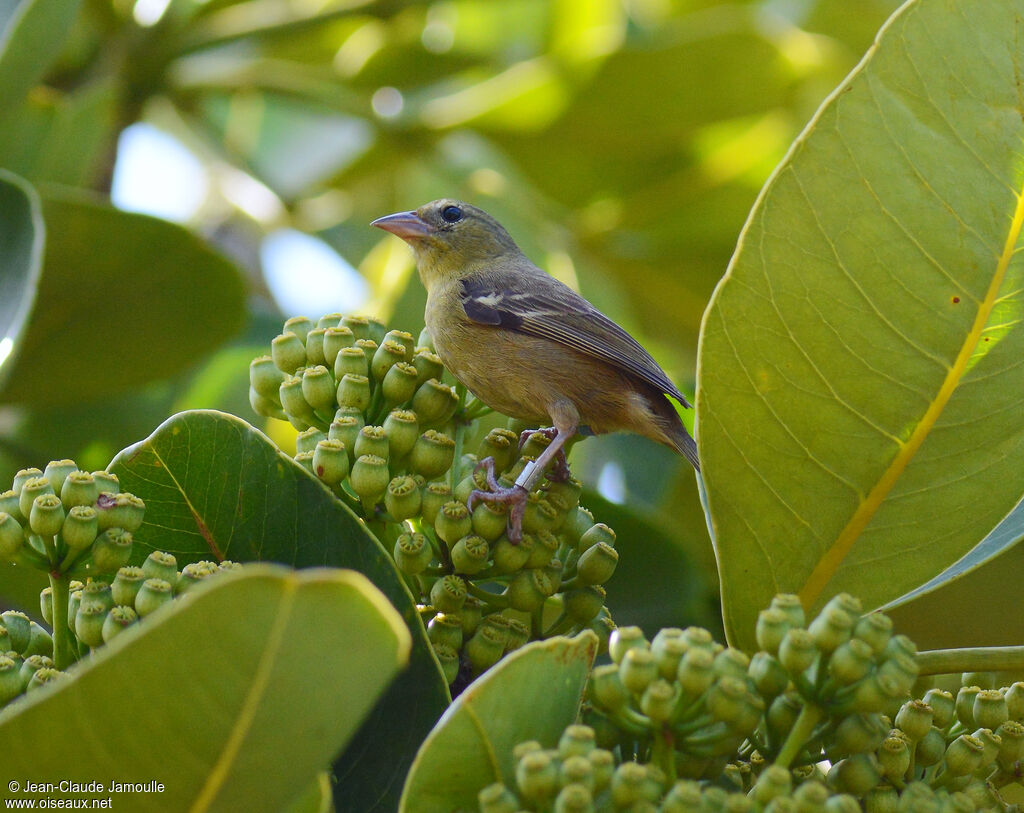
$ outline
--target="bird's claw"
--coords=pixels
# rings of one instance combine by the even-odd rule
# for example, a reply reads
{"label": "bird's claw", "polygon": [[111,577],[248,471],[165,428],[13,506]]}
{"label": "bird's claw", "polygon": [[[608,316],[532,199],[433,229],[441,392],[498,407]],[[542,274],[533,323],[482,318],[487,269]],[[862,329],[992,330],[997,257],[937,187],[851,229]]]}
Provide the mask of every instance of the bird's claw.
{"label": "bird's claw", "polygon": [[[525,488],[517,484],[509,488],[502,488],[494,481],[492,491],[472,490],[467,501],[467,506],[471,512],[479,502],[506,505],[510,506],[507,528],[507,538],[514,544],[518,544],[522,538],[522,522],[526,507],[528,494]],[[490,470],[493,472],[493,463]]]}
{"label": "bird's claw", "polygon": [[[474,469],[474,474],[483,471],[486,473],[486,481],[491,491],[497,491],[501,490],[501,486],[497,482],[495,471],[495,466],[493,457],[487,457],[477,463]],[[469,505],[470,510],[472,510],[473,505]]]}

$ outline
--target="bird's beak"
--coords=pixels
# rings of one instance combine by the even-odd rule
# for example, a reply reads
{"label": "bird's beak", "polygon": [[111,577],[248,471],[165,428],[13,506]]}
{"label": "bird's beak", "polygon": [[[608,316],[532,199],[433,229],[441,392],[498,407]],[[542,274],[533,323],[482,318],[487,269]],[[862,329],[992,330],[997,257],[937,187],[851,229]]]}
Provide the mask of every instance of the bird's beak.
{"label": "bird's beak", "polygon": [[405,240],[415,239],[424,237],[433,232],[433,228],[414,211],[391,214],[374,220],[370,225],[386,230]]}

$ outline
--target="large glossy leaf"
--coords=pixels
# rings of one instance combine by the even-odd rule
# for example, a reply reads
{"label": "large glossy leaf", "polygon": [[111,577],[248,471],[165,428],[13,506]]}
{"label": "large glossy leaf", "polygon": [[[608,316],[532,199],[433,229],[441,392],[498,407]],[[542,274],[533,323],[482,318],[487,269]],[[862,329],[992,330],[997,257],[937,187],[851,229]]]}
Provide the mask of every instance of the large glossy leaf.
{"label": "large glossy leaf", "polygon": [[0,120],[16,108],[26,94],[41,78],[58,53],[75,20],[80,0],[20,0],[5,22],[0,22]]}
{"label": "large glossy leaf", "polygon": [[230,262],[187,229],[157,218],[126,212],[70,194],[45,197],[42,209],[49,236],[36,311],[24,336],[22,353],[0,398],[6,401],[48,404],[87,399],[123,391],[182,370],[240,329],[244,315],[244,290],[240,274]]}
{"label": "large glossy leaf", "polygon": [[553,747],[564,728],[575,720],[589,672],[597,652],[597,637],[589,630],[573,638],[554,638],[529,644],[506,657],[459,696],[422,745],[411,770],[401,799],[400,813],[439,813],[476,809],[478,791],[497,781],[514,784],[515,768],[512,751],[517,743],[535,739],[546,747]]}
{"label": "large glossy leaf", "polygon": [[1024,330],[1020,329],[1022,264],[1017,252],[1024,215],[1021,154],[1024,106],[1018,93],[1023,3],[973,0],[918,0],[906,4],[886,26],[875,49],[825,104],[766,186],[741,237],[740,246],[704,320],[699,363],[698,434],[731,641],[750,646],[756,612],[779,590],[797,592],[812,609],[840,589],[860,595],[870,607],[901,595],[948,566],[976,544],[1006,515],[1024,492]]}
{"label": "large glossy leaf", "polygon": [[409,668],[398,678],[335,767],[338,798],[345,798],[347,811],[394,809],[405,773],[418,746],[449,702],[448,692],[412,598],[389,555],[355,515],[306,470],[278,450],[265,435],[237,417],[214,411],[184,412],[169,419],[148,438],[118,454],[109,469],[119,476],[123,489],[141,496],[147,503],[145,522],[137,533],[141,557],[149,547],[172,551],[182,561],[216,558],[283,562],[297,567],[321,565],[352,568],[366,575],[393,602],[413,634],[413,647]]}
{"label": "large glossy leaf", "polygon": [[0,170],[0,231],[0,388],[14,366],[15,352],[20,349],[21,339],[34,303],[42,264],[45,230],[38,197],[29,183],[6,171]]}
{"label": "large glossy leaf", "polygon": [[23,782],[161,783],[162,789],[120,797],[133,810],[279,810],[306,790],[341,746],[353,735],[385,687],[408,659],[411,641],[404,623],[382,594],[357,572],[321,569],[293,572],[280,566],[256,565],[241,573],[219,578],[133,627],[73,669],[75,677],[15,703],[0,713],[0,741],[4,741],[5,772]]}

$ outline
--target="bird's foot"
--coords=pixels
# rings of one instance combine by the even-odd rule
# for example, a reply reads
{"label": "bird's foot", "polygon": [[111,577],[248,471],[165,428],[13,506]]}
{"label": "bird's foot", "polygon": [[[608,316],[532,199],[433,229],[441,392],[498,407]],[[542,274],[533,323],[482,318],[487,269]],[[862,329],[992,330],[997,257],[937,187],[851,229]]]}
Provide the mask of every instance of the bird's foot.
{"label": "bird's foot", "polygon": [[[546,474],[547,478],[554,482],[567,482],[571,476],[564,449],[559,449],[552,464]],[[549,442],[553,441],[559,431],[554,427],[545,427],[521,432],[519,442],[520,451],[531,436],[536,433],[540,433],[547,438]]]}
{"label": "bird's foot", "polygon": [[[487,457],[478,462],[474,469],[474,474],[483,471],[486,473],[486,481],[489,487],[492,492],[500,491],[502,488],[497,481],[496,476],[493,457]],[[487,493],[478,491],[473,493]],[[469,505],[471,511],[473,506]]]}
{"label": "bird's foot", "polygon": [[527,501],[528,493],[524,487],[516,485],[506,488],[499,485],[494,477],[493,462],[489,457],[480,463],[487,471],[490,491],[473,490],[470,494],[466,504],[471,513],[476,505],[481,502],[505,505],[509,506],[507,530],[507,538],[514,544],[518,544],[522,538],[522,523]]}

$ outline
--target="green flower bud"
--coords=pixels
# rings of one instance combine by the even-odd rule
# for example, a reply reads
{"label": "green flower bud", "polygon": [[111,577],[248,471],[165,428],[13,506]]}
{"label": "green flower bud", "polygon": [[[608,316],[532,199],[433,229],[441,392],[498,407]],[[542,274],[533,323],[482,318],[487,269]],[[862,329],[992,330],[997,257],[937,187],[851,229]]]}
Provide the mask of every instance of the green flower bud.
{"label": "green flower bud", "polygon": [[980,728],[973,732],[972,736],[979,740],[983,745],[984,750],[980,768],[981,771],[986,771],[994,763],[998,756],[1002,743],[1001,737],[987,728]]}
{"label": "green flower bud", "polygon": [[764,650],[754,654],[748,669],[748,674],[760,694],[768,700],[772,699],[783,693],[789,685],[789,675],[777,659]]}
{"label": "green flower bud", "polygon": [[12,486],[13,491],[20,496],[21,491],[24,486],[29,480],[36,479],[43,477],[43,471],[35,467],[31,467],[18,471],[14,478]]}
{"label": "green flower bud", "polygon": [[106,615],[109,608],[100,602],[83,600],[78,609],[75,620],[75,634],[81,642],[91,647],[95,647],[103,644],[102,630]]}
{"label": "green flower bud", "polygon": [[1008,705],[1004,696],[997,690],[980,690],[975,697],[973,707],[973,718],[978,726],[994,730],[998,728],[1001,724],[1009,719]]}
{"label": "green flower bud", "polygon": [[943,757],[946,747],[946,741],[941,731],[933,726],[929,732],[915,745],[915,764],[920,767],[929,767],[938,763]]}
{"label": "green flower bud", "polygon": [[526,624],[518,619],[509,617],[508,634],[505,646],[505,653],[510,652],[522,647],[530,641],[530,627]]}
{"label": "green flower bud", "polygon": [[354,452],[356,458],[366,455],[373,455],[388,461],[390,450],[389,442],[383,427],[370,425],[362,428],[356,438]]}
{"label": "green flower bud", "polygon": [[882,777],[881,767],[873,753],[859,753],[834,763],[828,774],[827,779],[830,785],[840,792],[849,794],[855,797],[862,797],[878,784]]}
{"label": "green flower bud", "polygon": [[528,537],[533,543],[525,567],[534,568],[545,567],[551,564],[559,546],[559,541],[550,531],[542,530],[531,534],[525,534],[519,544],[523,544]]}
{"label": "green flower bud", "polygon": [[933,722],[933,709],[924,701],[915,699],[903,704],[896,716],[895,721],[896,727],[900,729],[913,744],[923,738],[931,729]]}
{"label": "green flower bud", "polygon": [[462,626],[464,638],[465,639],[473,635],[482,621],[483,615],[483,603],[478,599],[472,596],[468,596],[458,614]]}
{"label": "green flower bud", "polygon": [[455,443],[450,437],[434,430],[427,430],[417,440],[412,450],[410,460],[410,468],[428,480],[434,479],[445,473],[451,466],[454,459]]}
{"label": "green flower bud", "polygon": [[[596,747],[595,731],[591,726],[574,724],[566,727],[560,737],[557,749],[559,755],[563,760],[573,756],[588,757]],[[592,763],[589,770],[593,771]]]}
{"label": "green flower bud", "polygon": [[547,499],[541,496],[536,492],[529,494],[522,522],[522,528],[526,533],[537,534],[542,531],[553,531],[559,517],[557,512]]}
{"label": "green flower bud", "polygon": [[17,555],[24,545],[25,540],[23,528],[15,518],[6,512],[0,512],[0,557],[9,559]]}
{"label": "green flower bud", "polygon": [[634,762],[624,762],[618,766],[613,775],[610,785],[611,798],[617,809],[636,809],[636,803],[655,801],[650,798],[652,788],[649,782],[649,775],[647,767]]}
{"label": "green flower bud", "polygon": [[472,521],[467,507],[463,504],[453,500],[443,505],[435,517],[434,524],[438,537],[450,546],[455,544],[458,540],[470,533],[472,529]]}
{"label": "green flower bud", "polygon": [[789,622],[790,627],[801,628],[805,626],[805,614],[801,601],[797,595],[780,593],[775,595],[772,599],[770,605],[771,609],[778,609],[786,614]]}
{"label": "green flower bud", "polygon": [[810,624],[808,630],[817,648],[827,654],[832,652],[851,637],[853,628],[854,620],[848,613],[836,606],[832,606],[830,602]]}
{"label": "green flower bud", "polygon": [[869,791],[864,798],[864,813],[898,813],[899,807],[899,796],[895,788],[887,785],[880,785]]}
{"label": "green flower bud", "polygon": [[130,559],[133,545],[133,537],[131,533],[121,528],[109,528],[96,537],[92,550],[93,563],[98,573],[113,573],[125,566]]}
{"label": "green flower bud", "polygon": [[864,640],[857,638],[852,638],[837,647],[830,658],[828,664],[829,673],[839,685],[852,685],[869,674],[874,666],[872,647]]}
{"label": "green flower bud", "polygon": [[[592,585],[581,588],[577,588],[567,591],[564,596],[565,608],[569,616],[577,623],[583,625],[590,623],[600,612],[605,603],[607,595],[603,587],[599,585]],[[659,670],[664,660],[658,658]],[[674,670],[670,678],[674,679]]]}
{"label": "green flower bud", "polygon": [[325,314],[318,319],[315,327],[318,329],[325,329],[339,326],[343,317],[342,313],[336,312]]}
{"label": "green flower bud", "polygon": [[877,673],[879,677],[887,676],[900,686],[900,694],[909,694],[917,678],[919,670],[916,660],[913,656],[900,653],[888,655],[879,666]]}
{"label": "green flower bud", "polygon": [[985,748],[981,740],[972,735],[960,735],[950,743],[946,749],[944,759],[947,773],[953,777],[964,776],[974,773],[981,766]]}
{"label": "green flower bud", "polygon": [[708,688],[706,701],[708,711],[715,720],[729,723],[740,716],[746,703],[748,691],[744,680],[733,676],[726,675],[720,677]]}
{"label": "green flower bud", "polygon": [[337,390],[337,403],[342,406],[352,407],[364,411],[370,406],[371,396],[369,380],[366,376],[349,373],[345,373],[340,379]]}
{"label": "green flower bud", "polygon": [[893,625],[891,619],[885,614],[878,612],[874,612],[858,619],[855,624],[853,634],[855,638],[863,641],[868,644],[875,655],[884,652],[892,636]]}
{"label": "green flower bud", "polygon": [[723,676],[728,675],[741,680],[745,679],[750,665],[750,658],[740,650],[730,647],[716,654],[713,667],[716,676]]}
{"label": "green flower bud", "polygon": [[34,672],[25,689],[26,693],[34,692],[43,686],[47,684],[62,680],[67,676],[65,672],[58,670],[52,666],[42,668]]}
{"label": "green flower bud", "polygon": [[[42,589],[40,593],[40,606],[41,614],[47,624],[53,626],[53,603],[52,588],[48,586]],[[6,649],[0,645],[0,651]]]}
{"label": "green flower bud", "polygon": [[661,678],[657,678],[648,684],[644,690],[640,702],[640,707],[642,711],[648,718],[657,723],[664,723],[670,718],[676,701],[677,693],[674,685]]}
{"label": "green flower bud", "polygon": [[796,807],[795,813],[822,813],[825,804],[829,797],[829,790],[822,782],[813,779],[802,782],[794,791],[792,797]]}
{"label": "green flower bud", "polygon": [[505,532],[508,520],[508,505],[497,503],[479,502],[472,512],[472,524],[473,532],[490,542],[498,540]]}
{"label": "green flower bud", "polygon": [[769,608],[760,612],[756,626],[756,640],[760,649],[772,655],[776,655],[782,640],[790,625],[787,614],[776,608]]}
{"label": "green flower bud", "polygon": [[443,365],[440,358],[436,354],[429,350],[422,347],[416,351],[412,359],[412,363],[417,372],[417,387],[431,379],[441,380],[443,373]]}
{"label": "green flower bud", "polygon": [[9,610],[0,614],[0,625],[7,630],[10,640],[11,649],[22,654],[28,647],[31,637],[31,622],[27,615],[19,611]]}
{"label": "green flower bud", "polygon": [[590,548],[600,543],[603,543],[610,547],[614,547],[616,539],[616,535],[612,529],[603,523],[597,523],[588,528],[581,536],[576,550],[581,554]]}
{"label": "green flower bud", "polygon": [[372,360],[379,346],[377,342],[371,338],[366,339],[357,339],[354,346],[362,350],[368,360]]}
{"label": "green flower bud", "polygon": [[442,644],[432,644],[432,648],[438,660],[447,683],[452,684],[457,679],[460,669],[460,660],[458,651],[449,646]]}
{"label": "green flower bud", "polygon": [[609,643],[609,653],[613,663],[620,664],[627,651],[634,648],[646,649],[650,646],[639,627],[635,626],[623,626],[616,629],[612,632]]}
{"label": "green flower bud", "polygon": [[294,333],[304,345],[308,333],[314,326],[313,322],[307,317],[303,316],[295,316],[286,320],[283,326],[283,333]]}
{"label": "green flower bud", "polygon": [[716,680],[713,668],[714,658],[710,651],[697,648],[690,648],[686,653],[680,663],[677,675],[677,680],[685,693],[689,696],[696,697],[705,691]]}
{"label": "green flower bud", "polygon": [[1024,722],[1024,682],[1016,681],[1007,688],[1004,696],[1007,702],[1009,719],[1019,722]]}
{"label": "green flower bud", "polygon": [[[555,800],[554,813],[594,813],[594,797],[588,785],[593,783],[593,777],[588,774],[588,782],[569,781],[571,774],[567,773],[570,769],[563,764],[560,777],[564,783]],[[581,757],[576,757],[572,760],[582,760],[587,763],[588,771],[591,764]]]}
{"label": "green flower bud", "polygon": [[389,368],[384,377],[382,385],[385,401],[389,404],[394,405],[404,403],[411,399],[417,388],[417,374],[414,366],[406,362],[401,361]]}
{"label": "green flower bud", "polygon": [[141,569],[146,579],[152,578],[161,579],[173,584],[177,578],[177,560],[172,554],[160,551],[152,551],[144,562]]}
{"label": "green flower bud", "polygon": [[136,567],[123,566],[117,572],[111,585],[112,596],[116,605],[134,606],[136,596],[144,581],[148,577],[144,573],[142,568]]}
{"label": "green flower bud", "polygon": [[282,371],[278,369],[271,356],[264,355],[253,359],[250,363],[250,388],[262,397],[277,402],[279,389],[284,377]]}
{"label": "green flower bud", "polygon": [[615,769],[615,758],[611,752],[603,748],[596,748],[586,753],[593,770],[595,792],[601,792],[609,786]]}
{"label": "green flower bud", "polygon": [[395,545],[394,556],[397,565],[402,572],[411,575],[419,574],[428,566],[433,558],[433,551],[425,535],[421,533],[402,533],[398,538]]}
{"label": "green flower bud", "polygon": [[355,340],[354,334],[349,328],[341,326],[330,326],[325,328],[322,345],[325,365],[333,370],[338,355],[341,350],[353,347]]}
{"label": "green flower bud", "polygon": [[945,728],[953,720],[955,713],[955,700],[950,692],[940,689],[930,689],[924,694],[923,701],[931,707],[933,714],[933,724],[940,728]]}
{"label": "green flower bud", "polygon": [[96,483],[100,493],[107,492],[111,494],[117,494],[121,491],[119,479],[116,475],[102,470],[92,471],[92,475]]}
{"label": "green flower bud", "polygon": [[960,688],[956,697],[955,706],[956,717],[965,728],[970,729],[977,727],[973,714],[975,700],[981,689],[976,686],[965,686]]}
{"label": "green flower bud", "polygon": [[314,328],[308,332],[305,340],[306,362],[307,366],[325,365],[324,340],[325,329],[321,328]]}
{"label": "green flower bud", "polygon": [[66,459],[50,461],[44,470],[43,477],[49,480],[55,494],[60,494],[64,483],[69,474],[78,470],[77,465],[74,460]]}
{"label": "green flower bud", "polygon": [[346,375],[351,375],[368,378],[369,374],[369,363],[363,350],[358,347],[351,346],[342,348],[337,354],[334,360],[333,369],[335,379],[340,382]]}
{"label": "green flower bud", "polygon": [[757,779],[751,793],[754,800],[761,805],[767,805],[773,798],[790,795],[792,788],[792,780],[788,770],[778,765],[769,765],[761,773]]}
{"label": "green flower bud", "polygon": [[68,627],[71,632],[75,632],[75,620],[80,603],[82,594],[81,587],[81,583],[77,581],[78,589],[72,588],[69,594],[68,619]]}
{"label": "green flower bud", "polygon": [[445,482],[430,482],[422,490],[422,497],[421,518],[428,524],[433,525],[439,512],[443,505],[452,500],[451,488]]}
{"label": "green flower bud", "polygon": [[24,686],[20,673],[21,665],[12,658],[5,654],[0,654],[0,708],[22,693]]}
{"label": "green flower bud", "polygon": [[391,479],[385,494],[385,505],[388,512],[397,522],[419,515],[422,499],[419,486],[414,477],[407,475],[402,475]]}
{"label": "green flower bud", "polygon": [[948,798],[941,807],[944,813],[947,811],[950,813],[974,813],[977,808],[975,803],[967,793],[957,791],[950,793]]}
{"label": "green flower bud", "polygon": [[418,387],[412,399],[412,409],[417,413],[421,426],[440,425],[448,421],[454,413],[458,406],[458,398],[453,387],[446,385],[435,379],[429,379]]}
{"label": "green flower bud", "polygon": [[41,477],[37,477],[29,480],[23,485],[19,495],[19,509],[23,517],[30,518],[32,507],[36,498],[45,495],[53,495],[54,491],[49,481],[45,478]]}
{"label": "green flower bud", "polygon": [[517,439],[514,433],[502,428],[495,428],[490,431],[481,442],[477,455],[480,460],[490,457],[493,461],[495,474],[498,475],[507,470],[517,456]]}
{"label": "green flower bud", "polygon": [[92,580],[85,585],[82,589],[82,603],[98,603],[107,611],[113,607],[115,602],[113,597],[111,585],[106,582],[99,580]]}
{"label": "green flower bud", "polygon": [[527,562],[531,555],[536,543],[532,536],[525,535],[518,545],[511,543],[506,536],[502,534],[491,547],[494,566],[497,573],[504,574],[513,573],[526,567]]}
{"label": "green flower bud", "polygon": [[504,594],[509,602],[509,606],[516,610],[527,612],[531,612],[540,607],[548,596],[553,594],[551,577],[542,569],[526,569],[518,572],[509,583]]}
{"label": "green flower bud", "polygon": [[30,621],[30,625],[29,642],[22,654],[26,657],[37,655],[43,655],[50,658],[53,654],[53,643],[52,638],[48,632],[34,621]]}
{"label": "green flower bud", "polygon": [[559,781],[563,788],[575,784],[584,786],[588,792],[594,790],[594,769],[586,755],[570,755],[562,758]]}
{"label": "green flower bud", "polygon": [[501,658],[505,651],[506,637],[505,633],[494,626],[482,623],[470,639],[465,645],[464,652],[472,667],[474,674],[479,674],[494,665]]}
{"label": "green flower bud", "polygon": [[93,506],[100,495],[100,487],[93,475],[83,471],[75,471],[69,473],[64,480],[60,491],[61,501],[67,510],[77,506]]}
{"label": "green flower bud", "polygon": [[913,641],[905,635],[894,635],[890,639],[883,654],[887,658],[891,658],[897,655],[902,655],[911,658],[917,657],[917,648]]}
{"label": "green flower bud", "polygon": [[996,733],[1000,736],[1001,740],[998,756],[999,767],[1006,771],[1012,770],[1015,763],[1024,759],[1024,725],[1014,720],[1009,720],[1000,725]]}
{"label": "green flower bud", "polygon": [[487,541],[478,535],[470,534],[459,538],[451,549],[451,560],[456,573],[472,575],[481,571],[487,566],[490,550]]}
{"label": "green flower bud", "polygon": [[0,513],[5,513],[13,517],[21,524],[26,519],[21,514],[20,510],[18,493],[13,490],[9,490],[4,492],[0,493]]}
{"label": "green flower bud", "polygon": [[313,473],[322,481],[333,486],[339,485],[349,473],[349,457],[345,444],[339,440],[324,439],[318,442],[312,454],[312,465]]}
{"label": "green flower bud", "polygon": [[371,375],[376,382],[383,382],[391,367],[400,362],[406,362],[405,350],[401,343],[385,338],[384,342],[378,347],[372,357],[370,365]]}
{"label": "green flower bud", "polygon": [[428,623],[427,628],[428,636],[433,644],[441,644],[446,645],[457,651],[461,648],[463,641],[463,632],[460,619],[457,615],[442,613],[438,613]]}
{"label": "green flower bud", "polygon": [[278,401],[279,395],[276,391],[273,398],[263,396],[251,387],[249,389],[249,402],[252,409],[256,414],[266,417],[272,417],[281,420],[287,420],[287,416]]}
{"label": "green flower bud", "polygon": [[658,665],[660,677],[673,682],[676,676],[679,664],[688,647],[684,641],[682,628],[663,628],[656,634],[651,643],[651,650]]}
{"label": "green flower bud", "polygon": [[558,767],[552,758],[544,751],[537,750],[526,753],[519,759],[516,768],[516,781],[521,797],[537,805],[543,804],[554,796],[558,788]]}
{"label": "green flower bud", "polygon": [[315,415],[312,407],[305,399],[302,392],[302,378],[293,376],[289,376],[284,379],[279,390],[279,395],[283,410],[287,413],[288,419],[299,430],[305,429],[315,421]]}
{"label": "green flower bud", "polygon": [[690,780],[678,780],[669,791],[662,803],[662,813],[697,813],[701,808],[701,788],[697,782]]}
{"label": "green flower bud", "polygon": [[126,628],[134,623],[138,620],[138,615],[132,607],[119,605],[112,608],[107,614],[104,620],[101,631],[102,639],[105,643],[110,641]]}
{"label": "green flower bud", "polygon": [[[41,669],[54,667],[54,662],[50,657],[43,655],[33,655],[17,661],[21,680],[21,686],[25,687],[35,672]],[[13,658],[12,653],[8,652],[7,657]]]}
{"label": "green flower bud", "polygon": [[390,451],[390,459],[399,460],[409,453],[413,448],[419,436],[419,427],[416,414],[410,410],[401,410],[395,409],[387,417],[383,425],[384,432],[388,442]]}
{"label": "green flower bud", "polygon": [[619,675],[624,686],[630,691],[637,694],[642,693],[652,681],[658,678],[658,667],[653,655],[649,649],[635,647],[626,651],[619,664]]}
{"label": "green flower bud", "polygon": [[330,410],[335,408],[336,386],[333,378],[324,365],[318,365],[305,368],[302,373],[301,384],[301,390],[304,401],[316,410]]}
{"label": "green flower bud", "polygon": [[514,794],[501,782],[496,782],[486,787],[479,792],[477,798],[480,813],[516,813],[519,809],[518,801]]}
{"label": "green flower bud", "polygon": [[856,713],[847,716],[841,720],[832,739],[830,753],[836,756],[873,751],[879,748],[889,732],[887,726],[883,723],[880,715],[876,713]]}
{"label": "green flower bud", "polygon": [[988,783],[975,778],[964,787],[963,793],[968,796],[972,805],[975,810],[997,810],[1002,809],[1005,803],[996,797]]}
{"label": "green flower bud", "polygon": [[173,597],[172,583],[160,578],[146,578],[136,596],[135,609],[140,617],[145,617],[152,613],[165,604],[170,603]]}
{"label": "green flower bud", "polygon": [[769,705],[765,719],[768,731],[773,738],[785,737],[793,727],[802,708],[802,703],[795,693],[785,693],[775,698]]}
{"label": "green flower bud", "polygon": [[453,496],[453,499],[459,502],[467,503],[473,490],[488,490],[488,486],[486,476],[483,471],[477,471],[473,470],[476,464],[464,457],[460,465],[470,468],[470,473],[466,476],[456,485]]}
{"label": "green flower bud", "polygon": [[780,644],[778,657],[780,662],[791,675],[799,675],[813,663],[818,654],[814,638],[808,630],[794,627],[788,630]]}
{"label": "green flower bud", "polygon": [[355,461],[354,450],[355,442],[363,426],[360,420],[350,415],[336,417],[329,427],[328,440],[335,440],[342,443],[348,454],[350,464]]}
{"label": "green flower bud", "polygon": [[336,326],[346,328],[352,333],[354,340],[365,339],[371,337],[371,332],[370,321],[364,317],[353,315],[345,315],[340,318],[340,323],[336,323]]}
{"label": "green flower bud", "polygon": [[145,512],[145,502],[131,493],[119,493],[115,494],[104,492],[97,498],[96,507],[98,526],[100,532],[109,528],[119,528],[131,532],[136,531],[142,524]]}
{"label": "green flower bud", "polygon": [[[554,557],[542,570],[549,576],[550,582],[548,597],[550,597],[558,593],[561,586],[564,566],[560,559]],[[558,610],[561,611],[562,607],[562,599],[560,596],[559,601]]]}
{"label": "green flower bud", "polygon": [[274,338],[271,342],[271,356],[274,364],[281,372],[292,375],[300,368],[306,365],[306,350],[303,338],[292,332],[285,332]]}
{"label": "green flower bud", "polygon": [[372,505],[380,501],[384,494],[390,481],[390,474],[388,468],[387,461],[379,456],[366,454],[358,457],[352,467],[349,477],[350,484],[355,492],[364,502]]}
{"label": "green flower bud", "polygon": [[454,575],[447,575],[437,580],[432,587],[430,593],[431,604],[440,612],[451,613],[457,613],[466,600],[467,592],[466,586],[462,579]]}
{"label": "green flower bud", "polygon": [[176,596],[186,592],[197,584],[222,571],[215,562],[207,561],[198,561],[184,566],[174,586]]}

